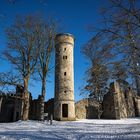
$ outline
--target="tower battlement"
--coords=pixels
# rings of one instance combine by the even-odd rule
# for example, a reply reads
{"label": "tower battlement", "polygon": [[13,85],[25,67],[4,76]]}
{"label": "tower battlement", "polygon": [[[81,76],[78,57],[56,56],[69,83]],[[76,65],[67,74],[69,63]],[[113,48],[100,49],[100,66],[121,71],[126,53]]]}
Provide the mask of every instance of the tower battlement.
{"label": "tower battlement", "polygon": [[7,93],[9,94],[4,93],[0,93],[0,98],[5,98],[5,99],[9,98],[22,99],[24,99],[22,97],[14,93]]}
{"label": "tower battlement", "polygon": [[55,46],[57,46],[57,45],[62,43],[66,43],[70,44],[74,46],[74,36],[72,34],[66,33],[59,33],[61,34],[57,34],[55,38]]}

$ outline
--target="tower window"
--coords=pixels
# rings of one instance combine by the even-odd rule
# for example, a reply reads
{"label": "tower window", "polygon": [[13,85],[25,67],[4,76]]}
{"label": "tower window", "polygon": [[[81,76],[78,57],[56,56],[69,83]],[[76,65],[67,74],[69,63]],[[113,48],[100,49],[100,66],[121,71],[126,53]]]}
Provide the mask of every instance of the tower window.
{"label": "tower window", "polygon": [[64,48],[64,51],[66,51],[66,48]]}
{"label": "tower window", "polygon": [[64,72],[64,76],[66,76],[66,72]]}
{"label": "tower window", "polygon": [[67,56],[63,56],[63,59],[67,59]]}

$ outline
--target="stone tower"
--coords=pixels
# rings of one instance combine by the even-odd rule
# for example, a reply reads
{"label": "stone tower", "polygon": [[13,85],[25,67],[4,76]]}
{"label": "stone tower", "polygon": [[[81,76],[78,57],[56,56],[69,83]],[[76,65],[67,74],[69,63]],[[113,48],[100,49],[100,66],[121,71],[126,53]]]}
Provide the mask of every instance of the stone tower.
{"label": "stone tower", "polygon": [[69,34],[65,33],[67,34],[57,34],[55,40],[55,89],[54,108],[54,119],[59,120],[75,120],[75,112],[74,93],[74,76],[73,55],[74,43],[74,39],[73,35]]}

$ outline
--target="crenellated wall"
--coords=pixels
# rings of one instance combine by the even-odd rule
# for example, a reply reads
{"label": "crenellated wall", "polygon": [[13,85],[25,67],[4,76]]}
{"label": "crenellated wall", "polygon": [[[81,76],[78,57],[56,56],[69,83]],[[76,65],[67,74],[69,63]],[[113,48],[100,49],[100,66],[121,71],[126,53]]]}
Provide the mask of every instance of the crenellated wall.
{"label": "crenellated wall", "polygon": [[20,119],[21,119],[22,114],[23,100],[23,99],[15,94],[2,94],[4,93],[0,94],[0,122],[11,122],[16,121]]}

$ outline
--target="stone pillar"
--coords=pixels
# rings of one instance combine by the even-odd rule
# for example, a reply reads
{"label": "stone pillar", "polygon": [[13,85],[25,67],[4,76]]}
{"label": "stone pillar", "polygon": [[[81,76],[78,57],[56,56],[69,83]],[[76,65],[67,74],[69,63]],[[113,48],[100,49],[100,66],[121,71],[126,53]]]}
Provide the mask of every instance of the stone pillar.
{"label": "stone pillar", "polygon": [[74,94],[74,75],[73,71],[74,71],[73,57],[74,41],[74,37],[70,34],[57,34],[55,40],[55,89],[54,108],[54,119],[59,120],[75,120],[75,111]]}
{"label": "stone pillar", "polygon": [[117,113],[116,117],[118,118],[116,119],[127,118],[128,117],[127,110],[128,109],[126,104],[126,100],[123,92],[121,89],[121,88],[120,84],[122,84],[116,81],[114,84],[115,91],[117,95],[115,100],[116,100],[117,103],[116,106],[118,109],[118,113],[116,112]]}

